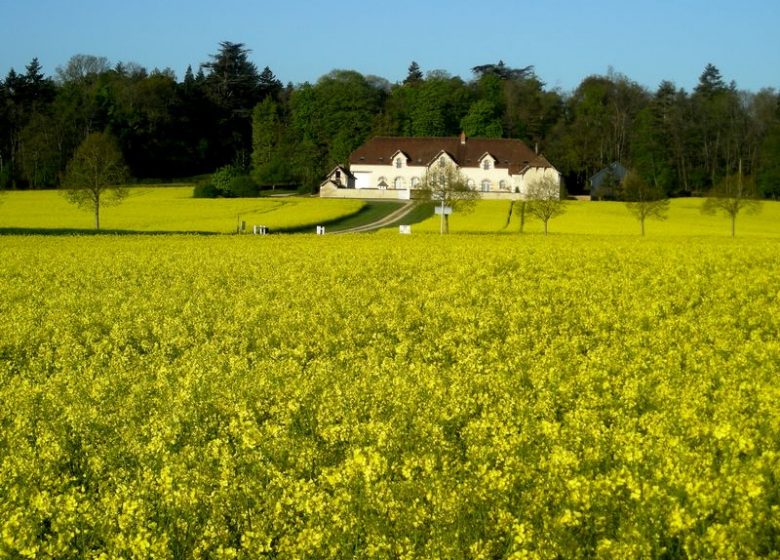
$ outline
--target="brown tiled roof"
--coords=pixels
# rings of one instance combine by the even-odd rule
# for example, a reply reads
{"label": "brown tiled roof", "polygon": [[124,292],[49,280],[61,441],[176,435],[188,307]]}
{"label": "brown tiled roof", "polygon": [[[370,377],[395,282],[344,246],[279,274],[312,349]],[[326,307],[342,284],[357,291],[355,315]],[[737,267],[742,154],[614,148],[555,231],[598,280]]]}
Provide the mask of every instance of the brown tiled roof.
{"label": "brown tiled roof", "polygon": [[528,167],[553,167],[543,156],[538,156],[521,140],[507,139],[467,138],[464,145],[459,137],[373,137],[351,154],[349,160],[350,165],[368,164],[373,165],[391,165],[393,155],[400,150],[410,158],[408,165],[413,166],[428,166],[441,151],[447,152],[460,167],[478,167],[482,156],[488,153],[496,159],[496,168],[509,168],[511,172],[520,172]]}
{"label": "brown tiled roof", "polygon": [[509,171],[511,175],[523,174],[527,170],[533,168],[554,168],[543,154],[534,155],[534,159],[521,165],[510,165]]}

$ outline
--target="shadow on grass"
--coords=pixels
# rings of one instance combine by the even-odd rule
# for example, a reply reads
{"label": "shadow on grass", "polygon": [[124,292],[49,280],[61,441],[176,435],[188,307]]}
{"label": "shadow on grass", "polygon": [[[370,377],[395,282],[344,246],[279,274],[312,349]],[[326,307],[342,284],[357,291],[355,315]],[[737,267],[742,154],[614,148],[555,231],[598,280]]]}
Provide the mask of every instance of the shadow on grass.
{"label": "shadow on grass", "polygon": [[419,202],[409,213],[384,227],[383,229],[392,228],[396,228],[400,225],[413,225],[419,223],[428,219],[434,215],[436,204],[431,202]]}
{"label": "shadow on grass", "polygon": [[29,228],[7,227],[0,227],[0,236],[17,236],[30,235],[53,236],[118,236],[123,235],[146,236],[194,235],[202,235],[206,236],[221,235],[226,235],[217,232],[197,231],[146,231],[114,229],[103,229],[99,230],[91,229],[65,228]]}
{"label": "shadow on grass", "polygon": [[314,233],[317,225],[325,226],[327,232],[334,232],[370,224],[382,219],[396,210],[401,207],[404,203],[393,201],[368,201],[361,209],[354,213],[349,215],[318,223],[290,228],[283,228],[275,229],[270,233]]}

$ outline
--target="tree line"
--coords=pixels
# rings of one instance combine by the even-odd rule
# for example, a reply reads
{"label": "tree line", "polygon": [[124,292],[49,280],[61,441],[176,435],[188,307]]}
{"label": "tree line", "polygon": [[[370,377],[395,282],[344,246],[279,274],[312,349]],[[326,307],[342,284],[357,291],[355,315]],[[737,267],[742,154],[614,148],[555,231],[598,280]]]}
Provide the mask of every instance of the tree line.
{"label": "tree line", "polygon": [[665,80],[653,92],[620,73],[588,76],[571,93],[548,87],[531,66],[515,68],[501,62],[474,67],[468,80],[437,69],[425,73],[414,61],[400,84],[351,70],[335,70],[310,83],[284,85],[267,66],[261,71],[249,58],[250,51],[241,43],[222,42],[217,51],[195,71],[190,66],[180,82],[170,69],[148,71],[134,63],[111,63],[103,56],[75,55],[51,77],[46,76],[36,58],[19,74],[12,69],[0,83],[0,188],[44,188],[60,186],[77,147],[93,132],[107,132],[116,139],[132,176],[141,179],[170,179],[210,173],[225,166],[261,185],[296,185],[307,191],[315,188],[326,172],[371,136],[454,136],[463,131],[469,136],[519,138],[545,154],[563,174],[570,192],[585,191],[592,174],[615,161],[637,172],[643,180],[672,197],[704,193],[740,169],[754,180],[765,197],[780,197],[780,99],[776,90],[742,91],[713,65],[706,65],[691,93]]}

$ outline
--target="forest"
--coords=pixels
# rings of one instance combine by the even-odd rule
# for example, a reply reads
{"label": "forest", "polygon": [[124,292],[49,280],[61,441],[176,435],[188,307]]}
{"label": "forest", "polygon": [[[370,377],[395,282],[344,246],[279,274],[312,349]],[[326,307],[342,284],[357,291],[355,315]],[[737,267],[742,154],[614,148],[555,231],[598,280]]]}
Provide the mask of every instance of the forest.
{"label": "forest", "polygon": [[246,45],[224,41],[196,71],[190,66],[180,81],[171,69],[146,69],[134,63],[112,62],[104,57],[78,54],[48,77],[35,57],[21,73],[11,69],[0,83],[0,189],[35,189],[59,187],[75,148],[92,132],[108,132],[117,139],[132,176],[141,183],[195,177],[229,166],[250,176],[257,185],[288,185],[312,193],[332,165],[345,162],[351,152],[370,136],[454,136],[463,131],[469,136],[519,138],[546,155],[561,172],[570,192],[586,192],[588,178],[611,162],[620,162],[672,197],[702,194],[739,168],[754,180],[765,198],[780,196],[780,98],[774,88],[743,92],[711,63],[705,66],[692,92],[663,80],[654,91],[615,71],[585,77],[573,92],[549,87],[531,66],[513,67],[501,61],[474,67],[467,79],[434,69],[425,71],[412,61],[405,79],[400,83],[350,70],[334,70],[311,83],[284,84],[267,65],[260,71]]}

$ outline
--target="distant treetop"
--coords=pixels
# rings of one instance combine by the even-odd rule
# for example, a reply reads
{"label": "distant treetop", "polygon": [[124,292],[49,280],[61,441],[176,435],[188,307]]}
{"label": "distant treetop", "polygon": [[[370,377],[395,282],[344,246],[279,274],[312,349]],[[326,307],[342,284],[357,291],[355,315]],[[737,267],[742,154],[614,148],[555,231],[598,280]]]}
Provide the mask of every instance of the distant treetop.
{"label": "distant treetop", "polygon": [[487,75],[495,75],[504,80],[519,80],[534,76],[534,66],[530,65],[522,68],[513,68],[506,66],[501,59],[497,64],[488,64],[476,66],[471,69],[477,79]]}

